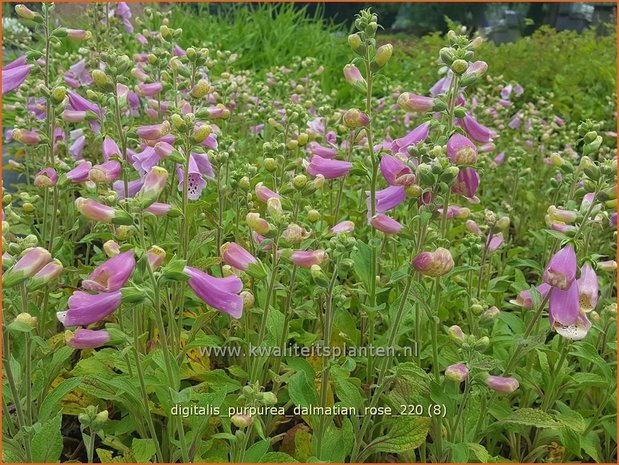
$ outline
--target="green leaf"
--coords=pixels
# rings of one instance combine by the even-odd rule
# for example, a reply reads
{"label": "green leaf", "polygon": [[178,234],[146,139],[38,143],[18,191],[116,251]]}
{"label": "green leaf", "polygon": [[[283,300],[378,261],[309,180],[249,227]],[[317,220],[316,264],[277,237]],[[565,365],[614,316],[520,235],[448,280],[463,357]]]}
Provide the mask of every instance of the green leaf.
{"label": "green leaf", "polygon": [[244,461],[250,463],[260,462],[267,452],[270,446],[270,440],[263,440],[252,445],[246,452],[244,457]]}
{"label": "green leaf", "polygon": [[309,407],[313,405],[318,405],[318,397],[314,385],[309,381],[305,372],[304,371],[300,371],[291,377],[288,388],[290,398],[296,406]]}
{"label": "green leaf", "polygon": [[358,387],[349,380],[349,375],[345,371],[338,367],[331,368],[331,376],[335,386],[335,393],[345,407],[353,407],[360,411],[363,409],[363,397],[362,397]]}
{"label": "green leaf", "polygon": [[46,421],[57,408],[57,406],[64,397],[79,385],[82,381],[81,377],[67,379],[62,382],[46,396],[41,405],[39,413],[39,421]]}
{"label": "green leaf", "polygon": [[343,420],[342,428],[337,428],[334,424],[330,424],[327,430],[323,443],[321,460],[324,461],[334,463],[343,463],[352,450],[353,444],[353,434],[351,421],[346,416]]}
{"label": "green leaf", "polygon": [[261,457],[260,463],[299,463],[294,458],[287,454],[282,452],[269,452]]}
{"label": "green leaf", "polygon": [[490,455],[484,446],[480,444],[474,443],[466,443],[469,449],[481,463],[486,463],[489,461]]}
{"label": "green leaf", "polygon": [[372,278],[371,273],[371,250],[368,245],[361,241],[357,241],[351,256],[355,266],[354,268],[356,273],[364,284],[366,290],[370,290],[370,283]]}
{"label": "green leaf", "polygon": [[534,426],[540,428],[554,428],[562,426],[562,424],[549,414],[539,409],[527,408],[523,408],[515,411],[498,423],[508,423],[526,426]]}
{"label": "green leaf", "polygon": [[404,417],[393,421],[390,428],[388,428],[389,434],[376,439],[367,447],[366,451],[373,453],[379,452],[398,453],[409,452],[419,447],[425,440],[431,425],[431,418],[427,417]]}
{"label": "green leaf", "polygon": [[63,447],[63,441],[61,431],[62,414],[58,414],[52,419],[43,423],[40,429],[33,435],[31,443],[32,447],[32,458],[34,463],[54,463],[59,462]]}
{"label": "green leaf", "polygon": [[151,458],[155,455],[156,451],[155,445],[152,439],[136,439],[138,438],[132,440],[132,448],[133,454],[135,458],[138,463],[142,463],[149,462]]}

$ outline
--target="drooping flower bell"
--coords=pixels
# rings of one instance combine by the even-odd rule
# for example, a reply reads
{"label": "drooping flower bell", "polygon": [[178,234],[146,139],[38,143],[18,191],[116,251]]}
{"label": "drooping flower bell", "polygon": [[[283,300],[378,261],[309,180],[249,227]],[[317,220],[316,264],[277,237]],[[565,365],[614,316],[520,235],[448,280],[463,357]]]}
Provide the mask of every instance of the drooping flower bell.
{"label": "drooping flower bell", "polygon": [[[406,188],[403,186],[390,186],[386,188],[375,192],[376,204],[376,212],[383,213],[394,208],[406,200]],[[370,191],[366,191],[367,200],[368,214],[371,212],[371,195]]]}
{"label": "drooping flower bell", "polygon": [[580,313],[579,297],[578,284],[576,280],[572,280],[568,288],[564,290],[557,287],[553,288],[550,293],[549,308],[549,319],[552,327],[556,324],[567,326],[573,325],[579,317]]}
{"label": "drooping flower bell", "polygon": [[34,181],[34,185],[41,188],[46,188],[53,187],[57,184],[58,178],[57,171],[53,168],[46,168],[36,173]]}
{"label": "drooping flower bell", "polygon": [[260,261],[238,243],[232,242],[223,244],[220,250],[224,263],[233,267],[239,270],[247,272],[251,276],[255,278],[260,279],[266,276],[266,272]]}
{"label": "drooping flower bell", "polygon": [[73,169],[66,173],[67,179],[73,183],[81,183],[87,181],[90,170],[92,166],[91,162],[87,161],[84,161],[77,164]]}
{"label": "drooping flower bell", "polygon": [[485,126],[481,124],[474,118],[471,115],[467,114],[462,119],[458,119],[457,122],[460,127],[462,127],[471,138],[480,143],[486,143],[491,142],[495,135],[494,131]]}
{"label": "drooping flower bell", "polygon": [[166,169],[155,165],[144,178],[144,182],[140,190],[136,195],[136,198],[140,200],[142,207],[148,207],[153,204],[164,190],[168,176],[168,173]]}
{"label": "drooping flower bell", "polygon": [[[511,303],[518,306],[522,307],[526,309],[531,309],[533,306],[533,301],[530,290],[523,290],[518,293],[516,298],[509,301]],[[540,284],[542,285],[537,286],[537,290],[541,295],[544,300],[552,288],[551,286],[545,283]]]}
{"label": "drooping flower bell", "polygon": [[55,259],[48,263],[35,274],[32,277],[28,283],[28,290],[31,291],[37,290],[47,285],[61,274],[63,270],[63,265],[59,260]]}
{"label": "drooping flower bell", "polygon": [[51,259],[51,254],[45,249],[41,247],[34,247],[26,250],[23,256],[7,272],[3,273],[2,280],[2,285],[5,289],[19,284],[32,277],[44,267]]}
{"label": "drooping flower bell", "polygon": [[315,155],[311,159],[309,164],[307,167],[307,172],[313,176],[322,175],[326,179],[331,179],[346,176],[352,168],[352,163],[345,161],[332,159],[328,159]]}
{"label": "drooping flower bell", "polygon": [[331,232],[335,234],[350,233],[354,231],[355,227],[355,226],[354,222],[346,220],[341,222],[337,224],[331,228]]}
{"label": "drooping flower bell", "polygon": [[68,345],[76,349],[88,349],[97,348],[102,346],[109,342],[110,338],[110,334],[105,330],[92,330],[80,328],[73,332],[68,330],[65,333],[65,340]]}
{"label": "drooping flower bell", "polygon": [[133,223],[133,218],[128,213],[123,210],[104,205],[92,199],[91,199],[81,197],[75,200],[76,209],[85,217],[93,221],[108,222],[115,224],[121,224],[128,225]]}
{"label": "drooping flower bell", "polygon": [[412,146],[417,144],[423,141],[428,137],[429,133],[430,123],[426,122],[421,124],[406,135],[404,137],[394,140],[392,144],[392,153],[400,153],[408,157],[409,155],[407,149]]}
{"label": "drooping flower bell", "polygon": [[459,170],[455,184],[451,187],[452,192],[463,196],[473,203],[478,203],[479,199],[475,195],[479,186],[480,178],[476,170],[470,167],[466,167],[466,168]]}
{"label": "drooping flower bell", "polygon": [[280,199],[281,201],[281,196],[277,193],[273,191],[266,186],[262,182],[258,182],[255,187],[255,192],[256,196],[261,202],[266,203],[272,198]]}
{"label": "drooping flower bell", "polygon": [[87,290],[107,292],[116,291],[122,288],[128,280],[136,265],[132,250],[128,250],[109,259],[97,267],[90,275],[88,279],[82,281],[82,287]]}
{"label": "drooping flower bell", "polygon": [[408,92],[404,92],[398,97],[397,104],[403,109],[407,111],[414,112],[424,112],[432,110],[435,104],[434,98],[428,97],[423,96]]}
{"label": "drooping flower bell", "polygon": [[122,292],[119,290],[111,292],[101,292],[96,294],[92,294],[81,291],[75,291],[68,301],[68,310],[56,313],[57,318],[65,327],[78,326],[86,326],[101,320],[112,314],[118,308],[122,302]]}
{"label": "drooping flower bell", "polygon": [[17,89],[22,85],[28,76],[33,65],[26,64],[25,56],[17,59],[10,63],[2,69],[2,95]]}
{"label": "drooping flower bell", "polygon": [[159,124],[141,126],[136,129],[138,137],[147,140],[153,140],[160,139],[166,135],[170,132],[171,126],[167,120]]}
{"label": "drooping flower bell", "polygon": [[543,277],[544,282],[561,290],[567,290],[575,279],[577,267],[577,258],[573,246],[569,244],[556,253],[550,260],[544,272]]}
{"label": "drooping flower bell", "polygon": [[599,289],[598,279],[596,273],[589,263],[585,263],[581,268],[581,273],[580,277],[577,281],[578,285],[580,307],[580,311],[586,313],[591,312],[597,306]]}
{"label": "drooping flower bell", "polygon": [[415,181],[415,177],[412,173],[411,168],[398,158],[387,154],[385,154],[381,157],[380,168],[382,173],[388,183],[393,186],[396,185],[400,185],[400,186],[413,184]]}
{"label": "drooping flower bell", "polygon": [[382,213],[378,213],[371,218],[370,224],[373,228],[386,234],[396,234],[401,231],[403,226],[397,221]]}
{"label": "drooping flower bell", "polygon": [[211,276],[195,268],[189,267],[185,267],[184,272],[189,278],[188,283],[196,295],[208,305],[237,319],[242,316],[243,306],[243,299],[239,294],[243,287],[241,279],[236,276],[230,276],[223,278],[219,278]]}
{"label": "drooping flower bell", "polygon": [[94,165],[90,170],[88,175],[88,179],[96,183],[111,183],[120,177],[122,172],[122,168],[120,162],[116,160],[111,160],[99,165]]}
{"label": "drooping flower bell", "polygon": [[311,268],[312,265],[319,265],[326,260],[327,256],[326,252],[320,250],[302,251],[294,251],[290,258],[293,264],[305,268]]}
{"label": "drooping flower bell", "polygon": [[515,391],[519,387],[519,383],[516,379],[512,377],[508,377],[498,376],[489,375],[485,381],[486,385],[491,389],[497,392],[506,393],[511,393]]}
{"label": "drooping flower bell", "polygon": [[471,165],[475,164],[477,157],[477,148],[468,138],[456,132],[450,138],[447,144],[447,156],[452,162],[458,164]]}

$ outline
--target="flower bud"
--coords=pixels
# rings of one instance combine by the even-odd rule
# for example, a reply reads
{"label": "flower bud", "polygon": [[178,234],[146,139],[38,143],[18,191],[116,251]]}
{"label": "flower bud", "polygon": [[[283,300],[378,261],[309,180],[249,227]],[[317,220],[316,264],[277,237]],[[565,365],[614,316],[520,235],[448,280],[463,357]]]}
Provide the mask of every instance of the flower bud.
{"label": "flower bud", "polygon": [[466,71],[468,67],[468,63],[464,60],[460,59],[456,59],[451,65],[451,69],[454,73],[458,74],[462,74]]}
{"label": "flower bud", "polygon": [[253,424],[253,419],[251,416],[247,415],[236,414],[231,417],[231,421],[236,427],[241,428],[246,428]]}
{"label": "flower bud", "polygon": [[361,46],[363,42],[360,35],[356,33],[348,35],[348,44],[353,51],[357,51]]}
{"label": "flower bud", "polygon": [[14,321],[21,324],[29,326],[33,328],[36,327],[37,322],[37,318],[30,315],[29,313],[24,312],[19,314],[15,317]]}
{"label": "flower bud", "polygon": [[369,123],[369,117],[365,114],[359,110],[354,108],[345,112],[343,116],[343,120],[345,125],[349,128],[358,128],[367,126]]}
{"label": "flower bud", "polygon": [[393,52],[393,48],[392,44],[386,44],[376,49],[375,61],[376,65],[381,68],[387,64],[391,58]]}
{"label": "flower bud", "polygon": [[488,387],[493,390],[497,392],[507,393],[511,393],[515,391],[519,386],[518,381],[514,378],[510,377],[494,376],[491,375],[486,378],[485,382]]}
{"label": "flower bud", "polygon": [[468,368],[463,364],[455,364],[447,367],[445,371],[445,378],[457,382],[461,382],[467,379],[469,374]]}
{"label": "flower bud", "polygon": [[433,252],[422,252],[413,259],[412,264],[419,272],[426,276],[437,277],[447,274],[454,267],[454,262],[449,250],[439,247]]}
{"label": "flower bud", "polygon": [[246,220],[248,227],[257,233],[261,235],[265,235],[269,233],[270,229],[270,225],[265,219],[261,218],[259,213],[249,212],[246,217]]}
{"label": "flower bud", "polygon": [[111,258],[112,257],[118,255],[120,252],[120,245],[114,241],[112,240],[107,240],[103,245],[103,249],[107,256]]}

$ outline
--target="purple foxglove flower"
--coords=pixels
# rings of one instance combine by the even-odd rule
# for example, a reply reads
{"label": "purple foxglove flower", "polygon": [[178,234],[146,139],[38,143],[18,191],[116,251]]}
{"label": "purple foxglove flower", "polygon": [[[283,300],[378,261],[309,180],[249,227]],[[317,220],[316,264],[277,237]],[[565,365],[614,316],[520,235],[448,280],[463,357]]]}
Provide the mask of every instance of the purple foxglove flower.
{"label": "purple foxglove flower", "polygon": [[343,71],[346,82],[358,88],[363,89],[367,86],[366,82],[358,68],[353,64],[348,64],[344,67]]}
{"label": "purple foxglove flower", "polygon": [[497,392],[507,393],[511,393],[515,391],[519,386],[519,382],[515,378],[489,375],[485,381],[486,385],[491,389]]}
{"label": "purple foxglove flower", "polygon": [[116,14],[121,18],[122,18],[126,33],[132,33],[134,29],[132,24],[130,20],[132,16],[131,10],[126,2],[119,2],[116,10]]}
{"label": "purple foxglove flower", "polygon": [[89,180],[98,183],[111,183],[117,179],[121,176],[122,168],[120,162],[116,160],[111,160],[99,165],[94,165],[90,170],[88,177]]}
{"label": "purple foxglove flower", "polygon": [[239,294],[243,287],[241,279],[236,276],[231,276],[223,278],[217,278],[209,275],[197,269],[189,267],[184,267],[184,273],[190,277],[188,283],[196,295],[207,304],[212,307],[228,314],[232,317],[237,319],[242,316],[243,306],[243,299]]}
{"label": "purple foxglove flower", "polygon": [[251,264],[258,264],[258,260],[248,251],[237,243],[233,242],[223,244],[220,251],[224,262],[229,265],[241,271],[247,271]]}
{"label": "purple foxglove flower", "polygon": [[26,145],[34,145],[40,143],[41,137],[38,132],[34,130],[14,129],[12,134],[12,138],[16,141]]}
{"label": "purple foxglove flower", "polygon": [[[143,178],[138,179],[134,180],[128,182],[128,198],[132,198],[135,197],[142,187],[144,182]],[[124,184],[123,180],[119,180],[112,183],[112,188],[116,193],[120,199],[125,199]]]}
{"label": "purple foxglove flower", "polygon": [[503,242],[503,237],[502,233],[498,233],[491,238],[487,245],[487,248],[488,252],[492,252],[498,249]]}
{"label": "purple foxglove flower", "polygon": [[309,237],[310,233],[300,226],[292,222],[282,233],[282,238],[289,244],[298,244]]}
{"label": "purple foxglove flower", "polygon": [[39,289],[43,287],[59,276],[63,270],[63,265],[59,260],[55,259],[48,263],[35,274],[28,283],[28,290],[33,291]]}
{"label": "purple foxglove flower", "polygon": [[453,79],[453,74],[449,71],[448,75],[440,79],[434,84],[430,90],[431,97],[435,97],[438,95],[447,93],[451,85],[452,77]]}
{"label": "purple foxglove flower", "polygon": [[412,261],[412,264],[415,269],[424,275],[433,277],[442,276],[448,273],[454,267],[454,262],[449,250],[440,247],[432,252],[422,252],[415,257]]}
{"label": "purple foxglove flower", "polygon": [[89,31],[87,31],[80,29],[66,29],[67,35],[68,38],[74,40],[84,40],[88,38],[92,35]]}
{"label": "purple foxglove flower", "polygon": [[617,223],[617,212],[614,212],[610,215],[609,222],[610,225],[615,227],[616,229]]}
{"label": "purple foxglove flower", "polygon": [[565,290],[556,287],[551,290],[549,304],[549,319],[552,326],[556,323],[564,326],[568,326],[574,324],[580,314],[579,298],[578,283],[574,280],[569,287]]}
{"label": "purple foxglove flower", "polygon": [[158,154],[153,147],[146,147],[143,151],[134,155],[132,165],[141,176],[143,176],[151,170],[155,166],[160,162],[160,158]]}
{"label": "purple foxglove flower", "polygon": [[591,327],[591,323],[585,314],[580,313],[573,324],[565,326],[555,322],[553,328],[559,335],[567,339],[572,340],[581,340],[586,336],[588,332]]}
{"label": "purple foxglove flower", "polygon": [[57,184],[58,176],[56,170],[52,168],[46,168],[36,173],[34,181],[34,185],[41,188],[46,188],[53,187]]}
{"label": "purple foxglove flower", "polygon": [[153,246],[147,250],[147,258],[149,266],[152,271],[156,271],[163,263],[166,257],[166,253],[165,250],[157,246]]}
{"label": "purple foxglove flower", "polygon": [[377,230],[382,232],[386,234],[396,234],[400,232],[403,226],[397,221],[381,213],[379,213],[372,217],[370,221],[370,225]]}
{"label": "purple foxglove flower", "polygon": [[577,258],[573,246],[569,244],[554,255],[550,260],[544,272],[543,278],[544,282],[561,290],[567,290],[575,279],[577,267]]}
{"label": "purple foxglove flower", "polygon": [[168,173],[164,168],[155,165],[145,177],[143,184],[140,190],[136,195],[136,198],[140,199],[142,207],[147,207],[154,203],[164,189],[167,181]]}
{"label": "purple foxglove flower", "polygon": [[172,207],[170,204],[164,203],[155,202],[145,209],[145,211],[152,214],[156,216],[163,216],[167,214],[171,209]]}
{"label": "purple foxglove flower", "polygon": [[71,145],[68,150],[69,154],[75,158],[73,159],[79,160],[83,158],[82,153],[85,146],[86,138],[84,135],[81,135],[75,139],[75,140]]}
{"label": "purple foxglove flower", "polygon": [[447,144],[447,156],[452,162],[458,164],[473,165],[477,159],[477,148],[468,138],[456,132],[450,138]]}
{"label": "purple foxglove flower", "polygon": [[136,131],[138,136],[143,139],[149,140],[153,140],[160,139],[169,133],[171,128],[170,124],[167,120],[162,123],[158,124],[142,126],[138,127]]}
{"label": "purple foxglove flower", "polygon": [[581,273],[580,277],[577,281],[579,294],[580,312],[587,313],[595,309],[598,301],[598,296],[599,288],[597,275],[589,263],[585,263],[581,268]]}
{"label": "purple foxglove flower", "polygon": [[465,364],[459,363],[461,364],[456,364],[448,366],[445,371],[445,378],[457,382],[461,382],[465,381],[468,377],[469,371]]}
{"label": "purple foxglove flower", "polygon": [[73,91],[70,90],[66,93],[68,94],[69,104],[72,110],[79,111],[91,111],[96,114],[100,116],[100,110],[99,106],[90,101]]}
{"label": "purple foxglove flower", "polygon": [[473,139],[478,142],[483,143],[491,142],[495,134],[492,130],[481,124],[474,118],[471,115],[467,114],[462,119],[458,119],[458,125],[464,129],[469,136]]}
{"label": "purple foxglove flower", "polygon": [[[15,90],[22,85],[28,76],[32,65],[26,64],[10,66],[22,59],[22,58],[18,58],[18,59],[8,65],[2,69],[2,95]],[[25,63],[25,56],[23,60]]]}
{"label": "purple foxglove flower", "polygon": [[191,158],[193,158],[201,174],[208,179],[215,179],[215,174],[208,156],[206,153],[202,153],[192,152],[190,155]]}
{"label": "purple foxglove flower", "polygon": [[290,258],[293,264],[305,268],[311,268],[312,265],[320,265],[327,258],[327,254],[323,250],[317,249],[319,250],[303,251],[294,251]]}
{"label": "purple foxglove flower", "polygon": [[111,258],[100,265],[91,273],[88,279],[82,281],[82,287],[87,290],[101,292],[107,292],[116,291],[120,289],[125,285],[134,269],[136,264],[132,250],[128,250]]}
{"label": "purple foxglove flower", "polygon": [[78,326],[86,326],[101,320],[113,313],[120,305],[122,301],[122,295],[120,289],[112,292],[103,292],[96,294],[91,294],[81,291],[75,291],[68,301],[68,310],[56,313],[57,318],[65,327]]}
{"label": "purple foxglove flower", "polygon": [[409,155],[407,148],[425,140],[429,134],[429,122],[425,122],[420,125],[414,129],[405,136],[401,138],[394,140],[392,144],[392,151],[395,155],[395,153],[400,153],[406,156],[410,156]]}
{"label": "purple foxglove flower", "polygon": [[74,332],[68,331],[65,334],[65,340],[68,345],[76,349],[89,349],[101,347],[110,341],[110,334],[105,330],[92,330],[80,328]]}
{"label": "purple foxglove flower", "polygon": [[137,94],[141,96],[151,97],[156,95],[160,93],[163,89],[163,85],[159,82],[152,83],[142,83],[138,84],[137,89]]}
{"label": "purple foxglove flower", "polygon": [[524,93],[524,89],[520,84],[516,84],[514,87],[514,92],[517,97],[518,97]]}
{"label": "purple foxglove flower", "polygon": [[[190,157],[189,163],[188,192],[188,198],[191,200],[197,200],[200,196],[202,191],[206,186],[206,181],[202,176],[202,174],[194,157]],[[183,192],[184,174],[184,168],[179,164],[177,164],[177,176],[179,180],[178,187],[179,192]]]}
{"label": "purple foxglove flower", "polygon": [[164,141],[160,141],[153,147],[158,156],[162,159],[166,159],[171,155],[174,150],[174,147],[170,144]]}
{"label": "purple foxglove flower", "polygon": [[355,224],[351,221],[342,221],[331,228],[331,230],[334,234],[349,233],[353,232],[355,228]]}
{"label": "purple foxglove flower", "polygon": [[332,147],[325,147],[314,141],[312,141],[308,146],[309,151],[314,155],[324,158],[332,159],[336,157],[338,152],[336,148]]}
{"label": "purple foxglove flower", "polygon": [[84,161],[77,164],[73,169],[66,173],[67,179],[74,183],[80,183],[85,182],[88,178],[90,170],[92,166],[91,162],[87,161]]}
{"label": "purple foxglove flower", "polygon": [[[397,206],[406,200],[406,191],[404,186],[390,186],[386,188],[375,192],[376,198],[376,212],[383,213]],[[366,191],[368,212],[371,212],[371,195],[370,191]]]}
{"label": "purple foxglove flower", "polygon": [[[533,303],[530,291],[524,290],[520,291],[516,298],[509,301],[511,303],[518,306],[522,307],[526,309],[532,309]],[[541,295],[544,300],[552,288],[547,283],[542,283],[541,285],[537,286],[537,290]]]}
{"label": "purple foxglove flower", "polygon": [[387,154],[385,154],[381,157],[380,166],[382,174],[390,185],[409,185],[414,183],[416,177],[412,174],[412,170],[404,162],[397,158]]}
{"label": "purple foxglove flower", "polygon": [[509,99],[511,95],[513,88],[511,84],[508,84],[501,89],[500,95],[502,99]]}
{"label": "purple foxglove flower", "polygon": [[460,170],[454,184],[451,189],[452,192],[463,196],[473,203],[478,203],[479,199],[475,195],[479,186],[480,178],[476,170],[470,167],[468,167]]}
{"label": "purple foxglove flower", "polygon": [[434,106],[434,99],[430,97],[427,97],[408,92],[403,92],[398,98],[397,103],[399,107],[407,111],[414,112],[424,112],[432,110]]}
{"label": "purple foxglove flower", "polygon": [[470,232],[476,235],[481,236],[482,232],[478,224],[473,220],[467,220],[465,224],[466,229]]}
{"label": "purple foxglove flower", "polygon": [[547,212],[549,216],[552,220],[558,221],[564,223],[572,223],[576,221],[577,217],[577,212],[564,209],[558,208],[552,205],[548,208]]}
{"label": "purple foxglove flower", "polygon": [[501,165],[504,163],[505,159],[505,152],[501,152],[494,158],[493,163],[496,165]]}
{"label": "purple foxglove flower", "polygon": [[104,139],[102,147],[103,156],[105,161],[109,161],[112,157],[116,156],[122,158],[121,150],[117,144],[113,139],[108,136],[107,135]]}
{"label": "purple foxglove flower", "polygon": [[33,248],[27,249],[24,254],[7,272],[3,273],[2,280],[2,284],[4,288],[8,288],[14,286],[23,282],[27,279],[33,276],[43,268],[51,259],[51,254],[45,249],[41,247],[37,247]]}
{"label": "purple foxglove flower", "polygon": [[307,172],[313,176],[322,175],[327,179],[331,179],[346,176],[352,167],[352,163],[350,162],[332,159],[328,159],[315,155],[311,159],[309,164],[307,167]]}
{"label": "purple foxglove flower", "polygon": [[173,48],[173,55],[176,56],[184,56],[186,55],[186,51],[176,44],[175,44]]}
{"label": "purple foxglove flower", "polygon": [[[466,219],[470,214],[470,209],[464,207],[460,207],[456,205],[449,205],[447,209],[446,219],[451,219],[455,218],[462,219]],[[438,207],[437,212],[442,216],[444,209]]]}
{"label": "purple foxglove flower", "polygon": [[27,64],[27,59],[26,55],[22,55],[16,59],[6,65],[3,69],[4,70],[14,69],[14,68],[22,66]]}
{"label": "purple foxglove flower", "polygon": [[121,210],[117,210],[112,207],[102,204],[92,199],[91,199],[81,197],[75,200],[76,209],[86,218],[94,221],[107,222],[112,222],[116,224],[132,224],[133,220],[127,213]]}
{"label": "purple foxglove flower", "polygon": [[70,110],[66,109],[61,113],[61,117],[63,121],[73,123],[81,122],[85,120],[87,116],[87,111],[82,111]]}

